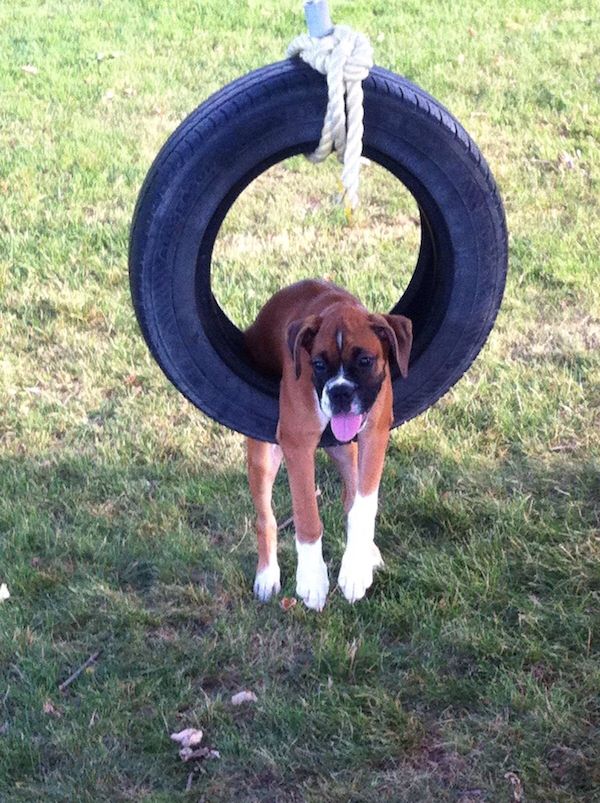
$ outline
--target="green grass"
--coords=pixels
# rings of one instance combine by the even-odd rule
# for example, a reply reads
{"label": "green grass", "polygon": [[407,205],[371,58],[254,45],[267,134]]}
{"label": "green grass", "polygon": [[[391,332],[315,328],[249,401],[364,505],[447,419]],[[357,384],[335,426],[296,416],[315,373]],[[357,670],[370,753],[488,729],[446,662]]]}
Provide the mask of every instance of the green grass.
{"label": "green grass", "polygon": [[[485,153],[504,193],[511,239],[510,274],[505,301],[490,341],[469,373],[436,407],[393,434],[382,489],[377,538],[387,564],[364,601],[350,607],[336,591],[322,615],[253,601],[254,538],[242,439],[203,417],[170,387],[146,351],[129,304],[126,258],[129,222],[141,180],[164,139],[201,100],[240,74],[281,57],[289,40],[304,29],[300,0],[177,2],[8,2],[0,10],[0,566],[12,598],[0,604],[0,800],[5,801],[458,801],[512,801],[511,771],[520,778],[526,801],[562,803],[600,799],[600,713],[600,358],[599,203],[600,74],[598,14],[591,0],[439,3],[332,2],[332,16],[369,34],[379,63],[411,77],[452,109]],[[413,199],[377,166],[364,169],[362,211],[351,229],[331,202],[338,176],[335,162],[317,168],[295,158],[264,175],[238,200],[219,237],[215,255],[215,291],[234,321],[246,324],[272,290],[301,276],[326,275],[348,286],[375,309],[387,309],[408,278],[419,240]],[[339,482],[326,460],[318,460],[327,558],[335,578],[344,538]],[[189,767],[181,763],[168,733],[189,726],[201,727],[222,758],[203,764],[186,793]],[[293,594],[294,548],[289,530],[280,542],[285,594]],[[103,650],[98,662],[61,694],[57,686],[95,650]],[[283,475],[274,491],[278,517],[289,515],[289,492]],[[258,703],[234,709],[229,696],[244,687],[256,691]],[[59,715],[43,711],[49,700]]]}

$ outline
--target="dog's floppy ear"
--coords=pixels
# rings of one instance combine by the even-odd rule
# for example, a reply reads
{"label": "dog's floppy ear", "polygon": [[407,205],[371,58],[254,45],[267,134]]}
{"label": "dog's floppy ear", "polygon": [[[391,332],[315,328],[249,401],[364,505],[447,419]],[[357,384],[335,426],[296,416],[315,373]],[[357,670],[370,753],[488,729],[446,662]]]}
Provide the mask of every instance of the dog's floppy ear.
{"label": "dog's floppy ear", "polygon": [[301,366],[300,349],[303,348],[310,352],[312,344],[321,324],[321,318],[315,315],[311,315],[304,319],[294,321],[289,324],[287,332],[287,343],[294,363],[295,369],[296,379],[300,378]]}
{"label": "dog's floppy ear", "polygon": [[388,345],[388,349],[395,359],[403,378],[407,377],[409,359],[412,343],[412,322],[403,315],[386,315],[372,314],[370,318],[372,329],[382,342]]}

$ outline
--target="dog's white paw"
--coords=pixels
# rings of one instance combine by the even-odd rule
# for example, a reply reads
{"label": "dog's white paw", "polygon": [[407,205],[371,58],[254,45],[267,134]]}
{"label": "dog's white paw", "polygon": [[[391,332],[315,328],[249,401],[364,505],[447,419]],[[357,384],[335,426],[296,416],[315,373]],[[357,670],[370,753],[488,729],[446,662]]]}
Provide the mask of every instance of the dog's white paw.
{"label": "dog's white paw", "polygon": [[314,610],[321,611],[325,604],[329,589],[329,582],[327,568],[323,561],[323,565],[310,572],[302,571],[298,567],[296,578],[296,593],[303,601],[306,606]]}
{"label": "dog's white paw", "polygon": [[296,593],[304,602],[307,607],[319,611],[324,607],[329,589],[329,582],[327,568],[322,556],[321,538],[317,542],[310,544],[296,542],[298,557],[298,563],[296,575]]}
{"label": "dog's white paw", "polygon": [[362,598],[372,584],[374,570],[384,565],[379,549],[374,543],[371,542],[363,546],[347,548],[343,556],[338,581],[339,586],[347,600],[352,603]]}
{"label": "dog's white paw", "polygon": [[280,569],[278,563],[275,561],[256,573],[253,590],[256,597],[263,602],[267,602],[274,594],[278,594],[281,588],[280,579]]}

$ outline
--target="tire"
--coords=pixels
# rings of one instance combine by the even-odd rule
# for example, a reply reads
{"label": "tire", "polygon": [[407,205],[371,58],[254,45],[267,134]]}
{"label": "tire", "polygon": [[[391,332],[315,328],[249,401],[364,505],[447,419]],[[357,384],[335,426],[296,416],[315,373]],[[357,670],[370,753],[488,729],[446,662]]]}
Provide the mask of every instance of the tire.
{"label": "tire", "polygon": [[[325,78],[297,59],[266,66],[233,82],[208,99],[179,126],[160,151],[143,184],[133,218],[129,256],[131,293],[139,324],[150,349],[166,376],[194,405],[224,425],[254,438],[274,442],[278,415],[278,383],[258,373],[250,364],[241,333],[218,306],[210,287],[211,250],[226,213],[244,188],[268,167],[291,156],[313,150],[318,142],[327,101]],[[414,340],[408,378],[393,377],[395,427],[429,408],[464,374],[482,347],[494,323],[504,289],[507,266],[507,233],[502,202],[488,167],[472,140],[446,109],[410,81],[376,66],[364,83],[364,155],[391,171],[412,193],[420,209],[422,234],[419,256],[411,282],[391,312],[407,315],[413,322]],[[336,443],[328,427],[321,445]]]}

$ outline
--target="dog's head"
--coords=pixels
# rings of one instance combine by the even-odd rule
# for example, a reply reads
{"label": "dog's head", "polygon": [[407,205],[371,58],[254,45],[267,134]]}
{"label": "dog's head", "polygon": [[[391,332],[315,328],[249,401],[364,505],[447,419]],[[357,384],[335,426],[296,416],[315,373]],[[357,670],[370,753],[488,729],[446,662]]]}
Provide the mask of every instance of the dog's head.
{"label": "dog's head", "polygon": [[288,344],[295,366],[296,378],[300,377],[302,369],[302,350],[308,352],[312,369],[312,379],[322,412],[329,418],[334,435],[340,441],[350,441],[364,425],[389,370],[389,361],[395,361],[403,378],[407,376],[409,356],[412,343],[412,324],[405,316],[371,314],[359,307],[333,305],[320,315],[314,315],[292,322],[288,329]]}

